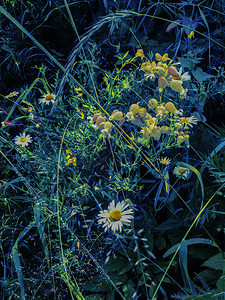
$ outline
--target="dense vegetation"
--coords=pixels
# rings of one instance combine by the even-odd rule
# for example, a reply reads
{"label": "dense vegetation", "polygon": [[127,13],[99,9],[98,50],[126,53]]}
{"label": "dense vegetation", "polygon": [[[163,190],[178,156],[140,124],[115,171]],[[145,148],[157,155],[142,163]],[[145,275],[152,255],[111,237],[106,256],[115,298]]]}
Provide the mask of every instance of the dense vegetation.
{"label": "dense vegetation", "polygon": [[2,0],[0,8],[1,26],[0,53],[1,57],[0,148],[0,211],[1,215],[0,248],[0,295],[1,299],[85,299],[89,300],[138,299],[225,299],[225,239],[224,235],[225,137],[225,111],[224,28],[225,4],[223,0],[213,1],[90,0],[83,1],[57,0]]}

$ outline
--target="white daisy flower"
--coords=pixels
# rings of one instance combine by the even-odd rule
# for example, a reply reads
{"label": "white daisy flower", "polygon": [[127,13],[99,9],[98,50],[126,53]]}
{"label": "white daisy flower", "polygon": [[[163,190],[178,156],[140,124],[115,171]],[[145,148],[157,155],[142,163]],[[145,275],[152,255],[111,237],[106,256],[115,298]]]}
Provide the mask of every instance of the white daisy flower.
{"label": "white daisy flower", "polygon": [[133,218],[133,210],[131,209],[125,209],[129,207],[129,204],[127,204],[123,201],[124,202],[118,202],[115,206],[115,202],[114,200],[108,205],[108,210],[104,210],[99,213],[98,216],[99,220],[98,221],[99,224],[103,224],[103,228],[105,228],[105,232],[106,231],[111,228],[114,232],[117,230],[122,231],[122,228],[123,224],[130,223],[132,218]]}
{"label": "white daisy flower", "polygon": [[192,117],[181,117],[179,121],[181,123],[186,125],[187,126],[193,127],[193,125],[197,125],[198,119],[194,116],[190,116]]}
{"label": "white daisy flower", "polygon": [[185,180],[189,175],[191,171],[190,170],[190,169],[180,166],[176,166],[178,167],[175,167],[173,173],[179,178],[181,178]]}
{"label": "white daisy flower", "polygon": [[49,102],[54,103],[55,101],[55,99],[56,95],[54,94],[52,94],[48,93],[50,94],[45,94],[41,97],[39,99],[39,103],[43,103],[47,105],[48,105],[51,103]]}
{"label": "white daisy flower", "polygon": [[29,136],[31,135],[26,135],[25,132],[24,133],[19,135],[20,136],[17,136],[14,138],[15,144],[20,145],[23,147],[26,146],[28,146],[28,143],[32,142],[32,137]]}

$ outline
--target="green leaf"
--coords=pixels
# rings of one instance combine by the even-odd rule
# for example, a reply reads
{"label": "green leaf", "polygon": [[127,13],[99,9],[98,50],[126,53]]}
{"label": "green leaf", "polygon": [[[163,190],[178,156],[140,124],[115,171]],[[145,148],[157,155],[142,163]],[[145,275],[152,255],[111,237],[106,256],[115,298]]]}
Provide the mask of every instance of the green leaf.
{"label": "green leaf", "polygon": [[209,26],[204,14],[199,6],[198,7],[199,11],[203,21],[205,24],[207,28],[208,34],[209,40],[208,38],[209,44],[209,64],[210,62],[210,58],[211,54],[210,51],[211,53],[210,48],[211,43],[210,38],[210,31]]}
{"label": "green leaf", "polygon": [[[197,244],[205,244],[213,246],[216,246],[217,247],[215,243],[214,245],[214,242],[208,239],[200,238],[193,238],[186,241],[187,242],[187,246]],[[168,250],[166,252],[163,256],[164,258],[172,254],[176,251],[179,246],[180,248],[180,244],[180,243],[173,246]]]}
{"label": "green leaf", "polygon": [[207,267],[214,270],[223,270],[223,269],[225,265],[224,263],[225,263],[224,257],[222,253],[219,253],[215,255],[210,258],[202,264],[202,266]]}
{"label": "green leaf", "polygon": [[168,219],[168,220],[160,224],[156,229],[162,231],[166,231],[176,229],[182,225],[182,222],[178,220],[172,219]]}
{"label": "green leaf", "polygon": [[107,292],[111,291],[112,288],[110,282],[105,279],[106,278],[101,275],[94,275],[91,279],[91,281],[86,281],[85,283],[81,284],[81,287],[86,290],[92,292]]}
{"label": "green leaf", "polygon": [[183,162],[179,162],[179,165],[182,166],[183,166],[193,171],[196,175],[199,181],[201,188],[202,195],[202,199],[201,208],[200,208],[201,210],[203,206],[204,196],[204,185],[202,179],[202,177],[200,173],[196,168],[189,164]]}
{"label": "green leaf", "polygon": [[188,68],[190,70],[194,68],[196,66],[194,65],[200,62],[200,60],[193,58],[188,58],[180,57],[179,60],[180,61],[183,68]]}
{"label": "green leaf", "polygon": [[85,295],[85,300],[104,300],[104,295],[98,294],[94,294],[86,296]]}
{"label": "green leaf", "polygon": [[225,275],[222,275],[217,282],[216,286],[217,284],[217,292],[224,292],[225,290]]}
{"label": "green leaf", "polygon": [[225,147],[225,140],[223,141],[213,150],[209,156],[211,158],[224,147]]}
{"label": "green leaf", "polygon": [[163,172],[164,177],[165,181],[165,188],[168,195],[170,192],[169,176],[169,173],[167,169],[166,168]]}
{"label": "green leaf", "polygon": [[35,220],[40,237],[44,250],[45,255],[48,263],[50,262],[49,257],[49,253],[47,245],[45,238],[44,228],[43,227],[41,221],[41,213],[40,215],[41,207],[40,202],[37,202],[35,206],[34,207],[34,214]]}
{"label": "green leaf", "polygon": [[115,272],[120,275],[121,274],[123,274],[130,270],[132,267],[132,266],[129,262],[125,257],[117,257],[119,258],[111,259],[110,259],[108,263],[104,266],[104,270],[111,273]]}
{"label": "green leaf", "polygon": [[201,84],[205,81],[208,81],[206,80],[216,77],[213,75],[209,74],[205,72],[204,73],[202,69],[198,67],[197,69],[192,71],[192,73],[196,80]]}
{"label": "green leaf", "polygon": [[195,293],[192,287],[191,282],[188,271],[187,260],[188,247],[187,242],[186,240],[182,240],[180,246],[179,255],[180,259],[179,261],[181,269],[181,271],[183,279],[185,286],[191,290],[193,295]]}
{"label": "green leaf", "polygon": [[132,280],[128,280],[128,281],[124,286],[123,284],[122,288],[124,295],[125,299],[134,299],[136,291],[134,287],[134,284]]}

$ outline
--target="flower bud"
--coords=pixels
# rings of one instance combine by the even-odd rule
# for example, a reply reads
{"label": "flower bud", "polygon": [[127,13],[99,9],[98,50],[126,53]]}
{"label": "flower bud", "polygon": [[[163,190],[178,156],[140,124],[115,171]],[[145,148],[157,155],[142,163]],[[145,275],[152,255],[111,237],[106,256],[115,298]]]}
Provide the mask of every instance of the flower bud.
{"label": "flower bud", "polygon": [[182,126],[180,123],[175,123],[175,130],[179,130]]}
{"label": "flower bud", "polygon": [[156,52],[155,57],[157,61],[161,61],[162,59],[161,55],[158,53],[157,54]]}
{"label": "flower bud", "polygon": [[152,62],[148,61],[144,63],[143,62],[140,69],[145,72],[150,72],[151,68],[152,68],[151,63]]}
{"label": "flower bud", "polygon": [[151,109],[153,109],[157,107],[158,103],[159,102],[155,99],[153,98],[149,100],[148,103],[148,107]]}
{"label": "flower bud", "polygon": [[156,110],[156,115],[164,116],[162,115],[164,114],[166,110],[164,106],[157,106],[155,112]]}
{"label": "flower bud", "polygon": [[158,127],[156,127],[152,130],[151,135],[154,139],[154,140],[158,141],[160,139],[161,135],[161,129]]}
{"label": "flower bud", "polygon": [[172,102],[167,102],[165,105],[166,110],[171,113],[176,114],[177,110],[175,106]]}
{"label": "flower bud", "polygon": [[182,93],[184,90],[184,89],[180,82],[175,80],[171,81],[169,84],[170,88],[176,92]]}
{"label": "flower bud", "polygon": [[182,136],[178,136],[177,139],[177,144],[180,145],[185,141],[185,138]]}
{"label": "flower bud", "polygon": [[113,125],[111,122],[107,121],[108,122],[104,122],[104,128],[107,132],[111,132]]}
{"label": "flower bud", "polygon": [[147,127],[144,127],[141,131],[141,132],[143,135],[143,139],[147,139],[149,136],[149,132]]}
{"label": "flower bud", "polygon": [[172,66],[171,65],[168,69],[168,73],[173,76],[175,77],[179,77],[179,74],[176,68]]}
{"label": "flower bud", "polygon": [[179,134],[180,136],[184,136],[184,132],[182,130]]}
{"label": "flower bud", "polygon": [[100,117],[99,115],[96,120],[96,124],[98,127],[101,123],[105,122],[105,118],[100,115]]}
{"label": "flower bud", "polygon": [[163,77],[165,73],[166,70],[162,67],[155,67],[155,69],[154,69],[156,73],[158,76],[159,77]]}
{"label": "flower bud", "polygon": [[158,85],[159,89],[161,89],[165,88],[167,84],[167,79],[166,81],[165,77],[162,77],[158,79]]}
{"label": "flower bud", "polygon": [[146,115],[146,109],[144,108],[140,108],[138,111],[139,116],[142,118],[144,118]]}
{"label": "flower bud", "polygon": [[95,113],[95,114],[92,119],[93,121],[97,121],[95,120],[100,116],[102,115],[99,113]]}
{"label": "flower bud", "polygon": [[170,128],[169,127],[164,125],[165,126],[161,126],[161,133],[166,133],[170,131]]}
{"label": "flower bud", "polygon": [[131,111],[133,115],[137,114],[137,113],[139,109],[139,103],[135,104],[132,104],[129,109],[130,113]]}
{"label": "flower bud", "polygon": [[123,117],[123,113],[122,112],[117,110],[116,112],[115,110],[112,114],[109,119],[111,120],[120,121]]}
{"label": "flower bud", "polygon": [[115,110],[111,113],[113,114],[117,112],[121,112],[120,111],[116,109],[117,110]]}

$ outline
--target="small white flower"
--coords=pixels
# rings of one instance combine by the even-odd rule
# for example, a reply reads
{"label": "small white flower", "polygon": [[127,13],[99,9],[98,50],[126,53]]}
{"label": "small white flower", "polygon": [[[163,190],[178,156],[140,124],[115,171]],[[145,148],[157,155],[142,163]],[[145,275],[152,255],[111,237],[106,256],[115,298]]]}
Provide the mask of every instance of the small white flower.
{"label": "small white flower", "polygon": [[57,95],[53,94],[48,93],[50,94],[45,94],[41,97],[39,99],[39,103],[43,103],[47,105],[51,104],[49,103],[53,103],[55,102],[55,98],[56,96]]}
{"label": "small white flower", "polygon": [[32,121],[34,118],[34,114],[30,113],[29,116],[29,117]]}
{"label": "small white flower", "polygon": [[32,136],[31,138],[30,135],[26,135],[25,132],[24,133],[19,135],[20,136],[17,136],[14,138],[15,144],[20,145],[23,147],[26,146],[28,146],[28,142],[29,144],[32,140]]}
{"label": "small white flower", "polygon": [[191,76],[187,73],[189,72],[185,72],[182,76],[181,73],[182,75],[182,66],[179,70],[179,72],[178,72],[180,76],[182,81],[187,81],[191,79]]}
{"label": "small white flower", "polygon": [[179,121],[181,123],[186,125],[187,126],[193,127],[193,125],[197,125],[198,119],[194,116],[190,116],[192,117],[181,117]]}
{"label": "small white flower", "polygon": [[185,72],[182,76],[181,74],[182,81],[187,81],[191,79],[191,76],[187,73],[189,72]]}
{"label": "small white flower", "polygon": [[155,75],[151,73],[149,73],[151,74],[147,73],[144,75],[145,79],[146,80],[150,79],[152,81],[156,80],[155,79]]}
{"label": "small white flower", "polygon": [[99,224],[103,224],[103,228],[105,228],[105,232],[106,231],[111,228],[114,232],[117,230],[122,231],[122,228],[123,224],[130,223],[132,218],[133,218],[133,210],[131,209],[125,209],[128,208],[129,204],[127,204],[123,201],[124,202],[118,202],[115,206],[115,202],[114,200],[108,205],[108,210],[104,210],[99,213],[98,218],[99,218],[98,222]]}
{"label": "small white flower", "polygon": [[187,97],[187,95],[188,89],[183,89],[183,90],[180,94],[180,98],[183,99]]}
{"label": "small white flower", "polygon": [[175,167],[173,172],[178,178],[187,179],[191,171],[190,170],[190,169],[180,166],[176,166],[178,167]]}
{"label": "small white flower", "polygon": [[14,97],[19,95],[19,92],[13,91],[15,92],[12,92],[6,96],[5,97],[6,99]]}

